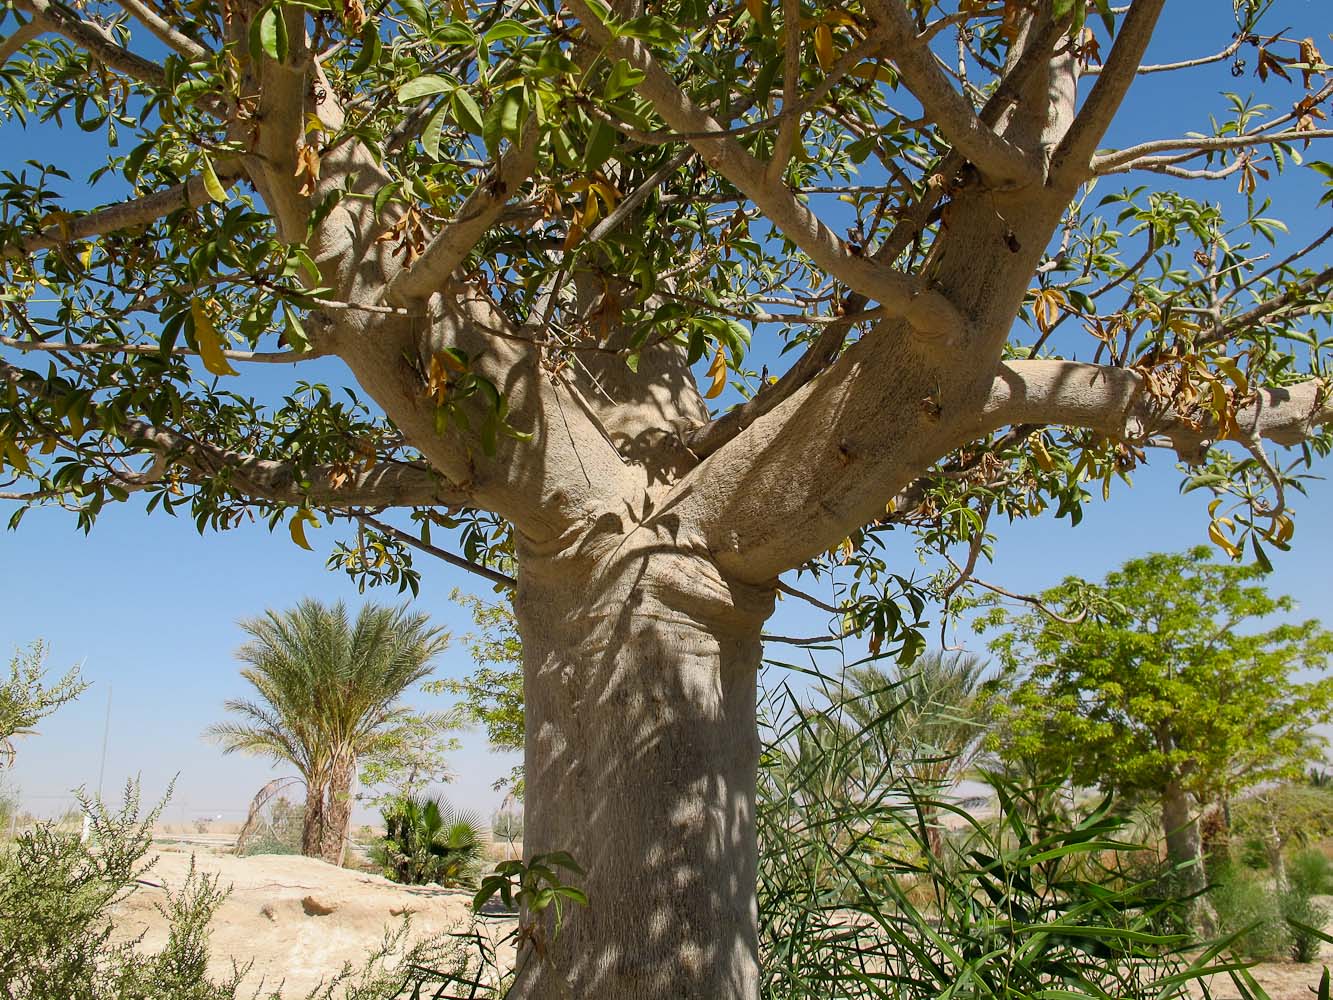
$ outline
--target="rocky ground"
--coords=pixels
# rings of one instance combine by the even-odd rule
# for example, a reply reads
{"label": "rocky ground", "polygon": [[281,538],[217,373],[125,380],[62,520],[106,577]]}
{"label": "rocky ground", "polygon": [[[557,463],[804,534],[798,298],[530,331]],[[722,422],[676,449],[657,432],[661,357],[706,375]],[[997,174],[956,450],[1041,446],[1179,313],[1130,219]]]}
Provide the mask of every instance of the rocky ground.
{"label": "rocky ground", "polygon": [[[269,990],[280,984],[283,998],[301,998],[348,963],[359,967],[389,931],[409,915],[412,940],[441,932],[479,932],[496,943],[515,926],[512,917],[487,917],[473,921],[469,891],[402,886],[375,875],[347,869],[338,869],[317,860],[287,855],[259,855],[242,858],[220,853],[206,842],[160,844],[152,856],[156,860],[139,891],[118,906],[116,934],[129,938],[144,933],[143,946],[156,951],[166,940],[166,922],[156,907],[164,898],[163,887],[178,888],[187,878],[192,859],[200,872],[215,874],[231,891],[212,922],[210,975],[221,980],[230,973],[233,961],[253,964],[244,982],[251,989],[262,981]],[[506,967],[513,962],[512,948],[501,946],[500,957]]]}
{"label": "rocky ground", "polygon": [[[230,973],[233,961],[253,964],[244,982],[252,988],[262,981],[270,989],[281,983],[282,997],[297,1000],[348,963],[358,967],[391,930],[410,914],[413,940],[440,932],[477,932],[496,943],[513,929],[513,917],[498,916],[473,920],[468,891],[398,885],[370,873],[332,867],[317,860],[287,855],[262,855],[240,858],[225,853],[228,837],[192,835],[157,844],[156,861],[141,890],[119,906],[117,933],[127,938],[144,933],[144,947],[159,949],[165,938],[167,924],[155,906],[164,900],[163,886],[177,888],[186,880],[193,859],[199,871],[215,875],[233,891],[217,911],[212,927],[212,976],[221,979]],[[1316,995],[1324,962],[1333,965],[1333,946],[1326,946],[1320,964],[1268,963],[1253,968],[1252,974],[1273,1000],[1309,1000]],[[1226,976],[1213,977],[1212,995],[1219,1000],[1236,1000],[1243,995]],[[507,968],[514,960],[511,946],[499,947],[500,963]]]}

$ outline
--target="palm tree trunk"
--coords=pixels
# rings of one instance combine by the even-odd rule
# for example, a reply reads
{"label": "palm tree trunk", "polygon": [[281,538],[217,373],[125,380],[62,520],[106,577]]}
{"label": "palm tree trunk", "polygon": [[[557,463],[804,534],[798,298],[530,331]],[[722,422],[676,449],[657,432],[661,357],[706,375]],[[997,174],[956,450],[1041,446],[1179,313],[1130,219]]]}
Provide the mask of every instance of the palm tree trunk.
{"label": "palm tree trunk", "polygon": [[341,867],[344,861],[350,826],[352,806],[352,786],[356,772],[355,760],[350,755],[340,754],[334,761],[330,774],[327,803],[325,807],[322,852],[323,859],[331,864]]}
{"label": "palm tree trunk", "polygon": [[324,831],[324,789],[321,783],[312,779],[307,779],[307,793],[302,824],[301,851],[305,857],[322,857],[322,851]]}

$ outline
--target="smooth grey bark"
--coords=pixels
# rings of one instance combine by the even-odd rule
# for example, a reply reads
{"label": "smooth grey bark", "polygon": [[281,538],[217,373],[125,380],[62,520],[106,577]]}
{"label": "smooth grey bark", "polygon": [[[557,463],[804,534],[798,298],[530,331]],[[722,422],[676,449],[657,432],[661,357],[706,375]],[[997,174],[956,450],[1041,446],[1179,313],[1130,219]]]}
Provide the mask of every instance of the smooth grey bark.
{"label": "smooth grey bark", "polygon": [[560,850],[571,852],[587,875],[568,879],[586,890],[591,905],[567,909],[558,935],[549,911],[521,952],[513,1000],[726,1000],[759,996],[756,882],[755,774],[759,748],[756,726],[756,676],[761,654],[760,625],[772,610],[773,592],[725,580],[706,556],[681,552],[686,546],[608,516],[581,542],[555,554],[521,550],[516,613],[524,645],[526,729],[525,857]]}

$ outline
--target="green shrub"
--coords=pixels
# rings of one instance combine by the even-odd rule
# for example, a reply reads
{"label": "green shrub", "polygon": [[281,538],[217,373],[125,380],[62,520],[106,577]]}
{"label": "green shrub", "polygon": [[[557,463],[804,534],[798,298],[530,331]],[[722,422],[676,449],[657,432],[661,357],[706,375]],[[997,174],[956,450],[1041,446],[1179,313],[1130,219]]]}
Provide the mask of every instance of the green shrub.
{"label": "green shrub", "polygon": [[[1172,904],[1124,864],[1139,852],[1119,840],[1126,821],[1111,815],[1109,801],[1074,812],[1055,784],[1026,787],[998,775],[986,776],[1000,809],[997,820],[982,820],[912,785],[913,760],[866,761],[862,750],[888,722],[873,718],[848,727],[837,700],[817,711],[782,685],[766,697],[758,795],[761,986],[763,1000],[928,1000],[946,995],[957,1000],[992,1000],[1032,995],[1188,997],[1187,980],[1205,973],[1208,961],[1187,973],[1189,937],[1161,932]],[[931,837],[930,819],[949,814],[954,829],[943,839]]]}
{"label": "green shrub", "polygon": [[[216,878],[193,871],[156,906],[169,926],[167,940],[159,952],[144,952],[136,940],[112,943],[112,907],[141,889],[138,882],[152,869],[145,857],[160,807],[139,818],[138,786],[129,784],[122,809],[111,811],[98,802],[79,796],[92,825],[87,843],[49,821],[17,837],[11,848],[0,852],[0,996],[7,1000],[278,1000],[278,993],[239,987],[249,966],[234,966],[231,974],[219,982],[208,979],[208,923],[227,895]],[[407,922],[390,931],[361,966],[346,966],[306,996],[306,1000],[388,1000],[421,978],[416,969],[447,970],[440,975],[466,976],[466,953],[447,935],[436,935],[410,946]]]}
{"label": "green shrub", "polygon": [[1285,957],[1292,945],[1290,933],[1283,914],[1280,897],[1267,882],[1248,871],[1234,869],[1223,874],[1208,892],[1208,901],[1216,913],[1219,935],[1239,934],[1232,947],[1239,956],[1256,961],[1267,961]]}
{"label": "green shrub", "polygon": [[1319,849],[1307,848],[1293,854],[1286,862],[1287,876],[1293,890],[1308,896],[1333,894],[1333,863]]}
{"label": "green shrub", "polygon": [[1286,922],[1291,945],[1291,956],[1296,962],[1307,963],[1313,962],[1318,958],[1322,941],[1321,932],[1328,922],[1329,914],[1325,908],[1314,903],[1310,895],[1297,889],[1293,882],[1293,887],[1282,894],[1281,905],[1282,916]]}
{"label": "green shrub", "polygon": [[371,847],[371,857],[380,867],[385,877],[403,884],[419,885],[435,883],[445,886],[475,886],[479,880],[481,866],[489,839],[488,832],[473,814],[453,809],[448,803],[436,798],[403,795],[392,801],[382,812],[386,832],[381,842]]}
{"label": "green shrub", "polygon": [[1274,825],[1282,844],[1310,844],[1333,836],[1333,788],[1312,786],[1304,783],[1288,783],[1233,803],[1231,810],[1231,831],[1233,838],[1243,843],[1253,839],[1261,845],[1271,834]]}
{"label": "green shrub", "polygon": [[492,821],[492,834],[497,840],[510,841],[521,840],[523,835],[523,818],[522,814],[509,810],[501,810],[494,815]]}

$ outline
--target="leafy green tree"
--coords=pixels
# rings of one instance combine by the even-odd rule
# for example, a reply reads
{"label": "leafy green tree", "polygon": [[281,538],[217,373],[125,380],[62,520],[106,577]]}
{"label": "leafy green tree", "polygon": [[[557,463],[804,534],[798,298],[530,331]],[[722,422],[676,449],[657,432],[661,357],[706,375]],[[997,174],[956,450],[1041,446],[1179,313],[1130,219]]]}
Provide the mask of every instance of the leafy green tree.
{"label": "leafy green tree", "polygon": [[53,684],[44,685],[46,670],[46,647],[39,640],[26,649],[16,650],[9,664],[9,677],[0,683],[0,769],[12,762],[16,751],[13,742],[15,736],[31,733],[36,724],[86,689],[87,683],[80,680],[78,667],[73,668]]}
{"label": "leafy green tree", "polygon": [[[523,964],[515,997],[667,996],[755,997],[755,679],[781,575],[799,569],[840,575],[839,615],[887,650],[920,648],[924,600],[954,592],[894,572],[881,542],[907,528],[928,552],[984,551],[989,517],[1025,518],[1049,509],[1070,518],[1162,445],[1199,464],[1193,481],[1219,494],[1211,530],[1230,549],[1288,545],[1296,479],[1329,448],[1327,289],[1319,232],[1288,237],[1267,195],[1278,184],[1317,207],[1333,168],[1323,160],[1326,67],[1313,38],[1277,30],[1316,16],[1302,0],[1213,0],[1198,21],[1199,59],[1146,65],[1166,1],[695,0],[513,3],[449,0],[198,0],[187,8],[144,0],[15,0],[4,12],[0,121],[64,127],[82,148],[16,139],[6,147],[38,159],[0,174],[0,492],[17,522],[30,504],[63,505],[86,529],[109,503],[131,499],[220,531],[258,517],[309,546],[315,526],[337,525],[331,559],[362,582],[417,587],[411,552],[427,552],[509,585],[496,559],[515,559],[528,731],[525,848],[534,856],[567,850],[583,864],[587,897],[542,957]],[[1225,75],[1229,65],[1263,93],[1219,98],[1184,134],[1165,136],[1123,102],[1171,99],[1173,71]],[[1241,189],[1201,195],[1206,179]],[[1303,445],[1292,464],[1271,449]]]}
{"label": "leafy green tree", "polygon": [[1007,669],[1019,678],[1002,716],[1000,750],[1006,757],[1072,776],[1076,783],[1159,800],[1170,860],[1193,865],[1189,881],[1196,886],[1202,877],[1197,811],[1261,782],[1302,776],[1305,765],[1322,756],[1321,742],[1311,739],[1311,726],[1333,719],[1333,678],[1299,679],[1302,671],[1326,671],[1333,638],[1316,620],[1265,625],[1265,619],[1294,611],[1291,598],[1267,594],[1260,567],[1216,563],[1206,547],[1179,554],[1157,554],[1131,560],[1096,587],[1074,577],[1039,595],[1044,609],[1015,613],[998,606],[982,620],[983,626],[1005,629],[990,645]]}
{"label": "leafy green tree", "polygon": [[[524,750],[524,734],[522,645],[511,604],[507,601],[490,601],[454,590],[451,599],[468,607],[478,632],[464,637],[477,668],[463,680],[443,679],[427,683],[426,690],[437,693],[447,692],[461,697],[457,707],[457,721],[482,726],[492,749],[511,752]],[[521,764],[515,767],[508,778],[496,782],[496,789],[508,784],[520,799],[523,792],[523,768]]]}
{"label": "leafy green tree", "polygon": [[227,751],[260,755],[294,766],[306,784],[307,792],[301,852],[341,865],[350,823],[353,785],[359,762],[413,739],[420,720],[400,700],[404,692],[428,675],[449,641],[446,633],[430,626],[426,615],[367,603],[352,620],[343,602],[330,606],[308,598],[287,612],[272,612],[240,623],[251,639],[236,654],[247,665],[240,673],[255,688],[256,698],[228,700],[226,707],[238,720],[216,724],[207,733]]}

